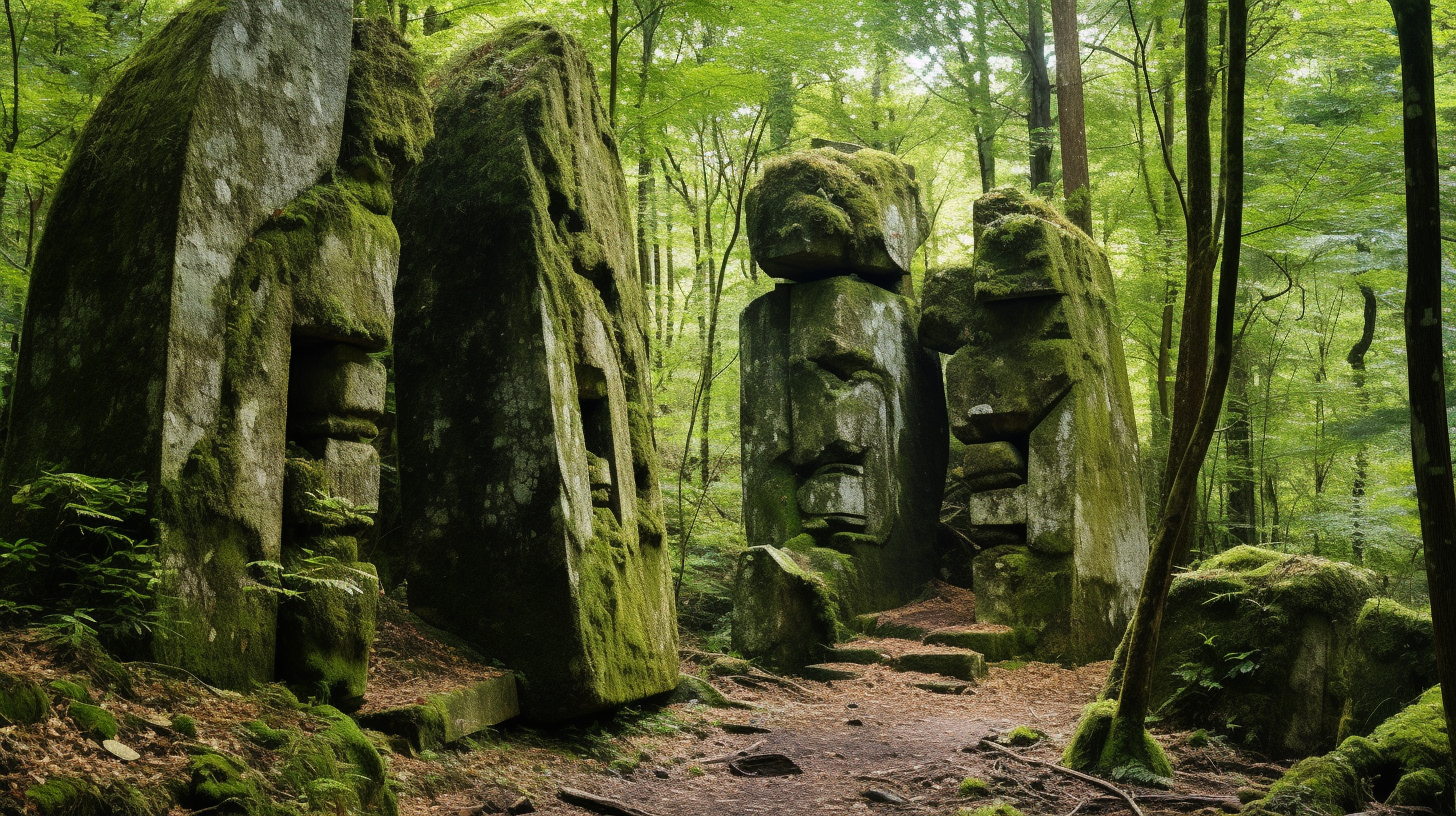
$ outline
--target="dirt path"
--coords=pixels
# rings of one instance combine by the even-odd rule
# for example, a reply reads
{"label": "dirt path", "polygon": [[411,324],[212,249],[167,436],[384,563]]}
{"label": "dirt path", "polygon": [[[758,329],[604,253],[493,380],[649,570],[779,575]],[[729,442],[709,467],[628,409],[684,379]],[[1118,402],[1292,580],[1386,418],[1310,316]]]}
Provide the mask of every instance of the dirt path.
{"label": "dirt path", "polygon": [[[763,814],[910,813],[954,814],[960,809],[1004,800],[1031,815],[1126,810],[1099,800],[1106,792],[1087,783],[976,746],[982,738],[1027,725],[1048,734],[1040,744],[1016,750],[1053,763],[1072,733],[1081,707],[1094,698],[1108,668],[1105,662],[1075,669],[1033,663],[1011,669],[997,667],[968,694],[946,696],[916,688],[914,684],[946,678],[892,671],[882,666],[862,667],[864,677],[827,684],[795,679],[808,694],[782,687],[745,688],[723,678],[714,682],[723,691],[761,708],[749,711],[680,704],[632,724],[619,718],[615,740],[608,726],[580,730],[596,758],[565,755],[574,744],[559,734],[508,727],[484,750],[419,760],[395,759],[395,772],[407,786],[400,810],[406,816],[455,814],[500,796],[500,784],[529,794],[538,813],[578,816],[589,811],[556,800],[556,791],[564,785],[615,799],[656,816]],[[1254,761],[1216,743],[1197,749],[1188,746],[1186,735],[1164,734],[1159,737],[1180,760],[1176,793],[1231,796],[1252,778],[1238,772]],[[755,754],[778,753],[793,759],[803,773],[773,778],[748,778],[731,774],[725,763],[705,761],[751,748]],[[967,776],[989,782],[989,797],[962,798],[958,788]],[[901,797],[904,805],[872,801],[864,793],[872,789]],[[728,734],[723,725],[768,729],[766,733]],[[431,775],[448,784],[431,790],[420,782]],[[1148,804],[1148,814],[1170,811]]]}

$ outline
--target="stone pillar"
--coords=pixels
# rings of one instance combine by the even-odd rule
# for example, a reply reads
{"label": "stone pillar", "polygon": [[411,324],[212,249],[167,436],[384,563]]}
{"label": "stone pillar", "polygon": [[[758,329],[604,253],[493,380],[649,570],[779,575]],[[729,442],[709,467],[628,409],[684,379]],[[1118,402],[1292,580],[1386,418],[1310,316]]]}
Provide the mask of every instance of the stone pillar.
{"label": "stone pillar", "polygon": [[1112,299],[1112,278],[1106,257],[1087,236],[1046,205],[1009,189],[985,195],[976,205],[977,252],[972,266],[939,271],[926,280],[920,338],[927,346],[953,355],[945,370],[951,430],[967,447],[955,471],[970,491],[967,510],[972,538],[983,547],[974,567],[978,619],[1017,627],[1024,643],[1047,658],[1094,660],[1110,657],[1134,609],[1148,553],[1134,414]]}
{"label": "stone pillar", "polygon": [[399,284],[400,330],[396,351],[403,522],[416,551],[407,593],[413,611],[523,675],[522,709],[529,718],[556,719],[597,711],[671,689],[677,680],[676,627],[653,432],[645,297],[638,279],[626,188],[617,150],[584,52],[572,39],[542,24],[522,23],[508,27],[443,79],[436,107],[437,138],[403,191],[397,216],[405,249]]}
{"label": "stone pillar", "polygon": [[[923,215],[911,169],[885,152],[828,147],[770,161],[749,196],[748,235],[755,262],[769,274],[791,280],[751,303],[741,318],[741,406],[745,527],[750,547],[782,548],[773,558],[751,551],[742,558],[734,588],[734,647],[785,666],[813,661],[813,650],[791,644],[787,632],[819,632],[820,645],[827,645],[842,620],[909,602],[935,576],[939,564],[935,542],[946,459],[946,422],[939,359],[921,348],[916,336],[917,308],[906,292],[910,260],[922,239]],[[770,581],[766,574],[792,565],[799,570]],[[806,609],[819,617],[794,623]]]}
{"label": "stone pillar", "polygon": [[[277,594],[265,591],[279,576],[261,563],[289,562],[285,493],[287,448],[297,440],[333,445],[364,446],[383,400],[347,386],[348,401],[331,405],[328,388],[289,375],[309,371],[296,348],[327,342],[361,355],[388,344],[397,239],[389,220],[389,176],[428,133],[427,104],[402,41],[382,49],[366,28],[355,32],[348,0],[302,0],[285,4],[194,4],[142,47],[90,119],[58,190],[34,269],[3,473],[5,485],[23,484],[51,466],[108,478],[145,477],[164,580],[156,599],[162,619],[144,647],[152,656],[220,685],[245,686],[275,679]],[[365,489],[378,473],[339,461],[332,476]],[[383,90],[394,104],[381,116],[371,102]],[[313,414],[290,417],[290,393]],[[26,525],[10,511],[7,534]],[[344,623],[362,636],[367,624]]]}

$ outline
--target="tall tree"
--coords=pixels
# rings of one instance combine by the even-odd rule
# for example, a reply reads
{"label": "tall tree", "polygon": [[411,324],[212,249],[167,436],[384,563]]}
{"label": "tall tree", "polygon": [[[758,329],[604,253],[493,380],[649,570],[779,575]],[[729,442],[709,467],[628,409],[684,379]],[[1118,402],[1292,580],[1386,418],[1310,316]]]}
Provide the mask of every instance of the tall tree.
{"label": "tall tree", "polygon": [[1456,486],[1453,481],[1445,386],[1441,297],[1442,248],[1436,99],[1431,0],[1389,0],[1395,17],[1401,57],[1407,235],[1407,288],[1404,308],[1413,467],[1435,635],[1437,664],[1452,751],[1456,751],[1456,682]]}
{"label": "tall tree", "polygon": [[1049,197],[1051,192],[1053,147],[1051,101],[1051,82],[1047,63],[1045,37],[1045,24],[1042,0],[1027,0],[1027,23],[1023,41],[1022,59],[1026,73],[1025,85],[1027,96],[1027,119],[1029,150],[1029,183],[1032,191]]}
{"label": "tall tree", "polygon": [[1070,220],[1088,234],[1092,235],[1092,210],[1085,124],[1083,83],[1081,66],[1080,39],[1076,0],[1050,0],[1057,76],[1057,104],[1062,178],[1067,214]]}
{"label": "tall tree", "polygon": [[[1360,413],[1363,417],[1369,410],[1369,396],[1366,386],[1365,356],[1373,342],[1377,310],[1377,302],[1373,288],[1361,283],[1360,290],[1363,302],[1363,319],[1361,335],[1349,352],[1347,361],[1352,370],[1352,378],[1356,389]],[[1362,438],[1357,449],[1355,460],[1355,475],[1352,483],[1351,502],[1352,527],[1351,534],[1352,558],[1358,564],[1364,563],[1365,533],[1362,526],[1368,470],[1368,452],[1366,443]]]}
{"label": "tall tree", "polygon": [[[1195,509],[1199,473],[1218,424],[1233,362],[1234,325],[1243,230],[1245,90],[1247,66],[1248,18],[1247,0],[1228,0],[1228,30],[1227,102],[1224,120],[1224,182],[1227,206],[1213,341],[1213,358],[1201,399],[1191,407],[1197,412],[1186,444],[1172,452],[1169,480],[1135,614],[1116,658],[1114,676],[1103,696],[1116,695],[1116,704],[1089,709],[1064,759],[1073,766],[1107,773],[1133,764],[1156,776],[1171,777],[1171,767],[1161,747],[1145,731],[1145,721],[1151,709],[1151,689],[1161,625],[1173,573],[1180,535],[1188,528]],[[1209,320],[1192,327],[1193,338],[1207,348]],[[1189,306],[1184,305],[1184,335],[1189,335]],[[1101,727],[1087,727],[1089,719],[1101,719]]]}

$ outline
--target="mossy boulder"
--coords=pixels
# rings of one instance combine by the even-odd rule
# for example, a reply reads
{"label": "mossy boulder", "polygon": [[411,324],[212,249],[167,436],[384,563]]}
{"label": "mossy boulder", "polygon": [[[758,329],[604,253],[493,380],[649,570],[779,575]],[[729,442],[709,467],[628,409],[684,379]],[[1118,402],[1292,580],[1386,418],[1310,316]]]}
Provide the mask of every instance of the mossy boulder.
{"label": "mossy boulder", "polygon": [[985,550],[974,559],[978,618],[1011,627],[1013,643],[1009,650],[1015,654],[1033,655],[1049,660],[1070,659],[1079,652],[1073,639],[1072,609],[1069,603],[1074,583],[1074,564],[1071,556],[1045,556],[1023,546],[1008,545]]}
{"label": "mossy boulder", "polygon": [[967,681],[972,681],[986,676],[987,669],[984,657],[980,654],[972,651],[929,651],[906,653],[895,658],[891,664],[898,671],[916,672],[941,675]]}
{"label": "mossy boulder", "polygon": [[197,748],[192,751],[186,767],[188,779],[178,798],[178,804],[193,810],[209,809],[221,813],[252,813],[263,797],[261,777],[240,759],[209,748]]}
{"label": "mossy boulder", "polygon": [[1453,813],[1453,767],[1439,685],[1427,691],[1419,700],[1379,725],[1369,737],[1349,736],[1332,753],[1303,759],[1269,788],[1266,796],[1247,805],[1243,812],[1249,816],[1296,816],[1313,812],[1336,816],[1364,810],[1368,797],[1392,805],[1412,805],[1430,808],[1441,814]]}
{"label": "mossy boulder", "polygon": [[891,154],[869,149],[845,150],[831,146],[771,158],[747,196],[746,232],[754,260],[768,275],[800,282],[838,275],[854,274],[896,288],[901,277],[908,275],[914,254],[927,235],[927,224],[913,170]]}
{"label": "mossy boulder", "polygon": [[1410,609],[1390,599],[1371,598],[1361,610],[1356,622],[1349,680],[1349,695],[1341,727],[1341,736],[1369,734],[1377,725],[1420,697],[1423,691],[1438,681],[1435,662],[1434,632],[1430,614]]}
{"label": "mossy boulder", "polygon": [[472,735],[517,716],[520,712],[516,678],[509,673],[462,689],[430,695],[425,703],[373,712],[357,718],[362,727],[389,735],[405,754],[414,755],[426,750],[434,750]]}
{"label": "mossy boulder", "polygon": [[[1056,596],[1032,603],[1046,615],[1035,621],[1024,603],[1019,610],[993,606],[977,616],[985,621],[1049,633],[1037,656],[1085,662],[1110,657],[1133,611],[1149,551],[1132,399],[1114,306],[1113,277],[1108,257],[1090,238],[1040,201],[1015,191],[998,190],[984,196],[975,204],[976,252],[972,265],[936,270],[926,278],[919,338],[926,346],[950,355],[945,378],[950,430],[965,447],[956,471],[958,500],[966,505],[957,529],[985,552],[1022,544],[1042,560],[1073,556],[1055,570],[1065,579]],[[984,593],[981,570],[973,570],[978,597]]]}
{"label": "mossy boulder", "polygon": [[119,725],[114,715],[99,706],[73,702],[68,709],[68,716],[79,730],[97,742],[115,739],[119,730]]}
{"label": "mossy boulder", "polygon": [[[278,558],[288,329],[277,291],[249,288],[235,259],[267,221],[336,166],[343,126],[352,36],[352,7],[342,0],[310,0],[265,4],[196,0],[138,49],[89,117],[58,185],[34,263],[10,415],[15,434],[0,468],[5,486],[29,483],[55,462],[91,476],[124,479],[147,473],[156,559],[168,566],[155,596],[161,622],[139,650],[217,684],[240,687],[273,679],[273,595],[243,590],[256,580],[247,563]],[[284,322],[278,344],[258,346],[269,320],[253,323],[235,301],[241,292]],[[19,535],[10,501],[0,501],[0,528],[11,540]]]}
{"label": "mossy boulder", "polygon": [[26,789],[26,801],[42,816],[161,816],[168,811],[172,798],[165,790],[140,788],[125,780],[109,780],[102,782],[87,778],[67,776],[55,776],[40,784]]}
{"label": "mossy boulder", "polygon": [[1219,731],[1241,742],[1283,756],[1305,756],[1334,747],[1351,685],[1357,617],[1374,591],[1373,577],[1367,570],[1313,556],[1289,555],[1241,545],[1211,558],[1173,581],[1163,622],[1152,692],[1155,703],[1176,724]]}
{"label": "mossy boulder", "polygon": [[27,678],[0,671],[0,725],[30,725],[44,722],[49,718],[51,710],[50,698],[39,684]]}
{"label": "mossy boulder", "polygon": [[734,651],[748,655],[767,666],[781,670],[793,670],[822,661],[828,647],[837,641],[841,626],[835,598],[823,578],[797,563],[790,552],[774,547],[761,546],[750,548],[739,556],[733,584],[732,643]]}
{"label": "mossy boulder", "polygon": [[331,706],[316,706],[306,709],[308,713],[322,720],[326,727],[291,743],[282,753],[277,775],[284,787],[313,801],[327,801],[332,809],[353,814],[373,814],[377,816],[396,816],[399,807],[388,779],[386,762],[374,745],[351,718]]}
{"label": "mossy boulder", "polygon": [[415,552],[408,590],[410,610],[523,676],[521,707],[529,718],[548,721],[596,712],[669,690],[677,684],[676,623],[659,484],[659,462],[650,418],[655,411],[647,343],[648,321],[620,156],[585,53],[571,37],[541,23],[521,22],[503,28],[443,71],[435,91],[435,137],[401,189],[395,216],[403,243],[395,353],[403,523]]}

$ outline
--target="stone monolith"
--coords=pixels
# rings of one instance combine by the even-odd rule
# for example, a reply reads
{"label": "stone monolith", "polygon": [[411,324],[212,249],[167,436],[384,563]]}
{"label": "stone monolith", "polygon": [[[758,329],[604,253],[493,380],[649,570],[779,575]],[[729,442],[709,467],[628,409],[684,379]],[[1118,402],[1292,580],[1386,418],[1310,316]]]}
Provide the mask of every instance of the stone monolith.
{"label": "stone monolith", "polygon": [[[946,460],[946,422],[939,360],[917,342],[917,306],[899,291],[923,231],[917,188],[907,165],[882,151],[821,148],[770,161],[750,194],[749,237],[754,258],[769,274],[796,278],[753,301],[741,316],[741,411],[745,529],[750,547],[782,548],[773,558],[751,551],[740,560],[734,591],[733,640],[737,649],[784,666],[816,661],[814,639],[802,640],[804,631],[815,631],[820,648],[833,639],[838,623],[858,614],[886,609],[910,601],[937,573],[935,538]],[[798,625],[807,610],[820,617]]]}
{"label": "stone monolith", "polygon": [[454,633],[523,676],[522,712],[535,719],[557,719],[596,711],[672,689],[677,681],[676,627],[652,426],[646,314],[618,151],[582,48],[568,37],[540,23],[513,24],[457,64],[441,81],[436,100],[437,137],[401,195],[398,216],[405,253],[399,283],[400,327],[396,353],[403,522],[415,552],[408,583],[409,606],[422,618]]}
{"label": "stone monolith", "polygon": [[983,548],[973,568],[979,620],[1016,627],[1023,647],[1049,658],[1092,660],[1110,657],[1134,608],[1149,550],[1132,402],[1112,299],[1113,280],[1106,256],[1087,236],[1046,205],[1011,189],[982,196],[975,208],[977,247],[972,266],[940,270],[926,279],[920,337],[925,346],[953,355],[945,368],[950,429],[966,447],[958,471],[970,490],[967,511],[972,536]]}
{"label": "stone monolith", "polygon": [[[319,471],[310,499],[345,508],[364,525],[379,467],[367,443],[383,404],[383,390],[357,384],[378,379],[369,355],[390,342],[397,238],[388,217],[393,170],[416,157],[429,129],[426,102],[406,46],[384,26],[354,25],[347,0],[301,0],[284,4],[196,2],[142,47],[90,119],[58,190],[32,278],[3,473],[5,485],[18,485],[56,467],[98,476],[146,479],[162,578],[156,597],[160,619],[144,647],[153,657],[225,686],[245,686],[283,676],[319,700],[348,704],[360,695],[375,588],[345,541],[306,555],[352,571],[355,598],[325,622],[310,611],[312,636],[287,623],[290,607],[329,604],[320,592],[286,604],[281,638],[276,591],[285,571],[305,575],[325,562],[295,558],[311,544],[290,532],[300,521],[284,502],[295,459]],[[323,654],[352,637],[349,656]],[[381,95],[395,104],[385,112],[373,106]]]}

